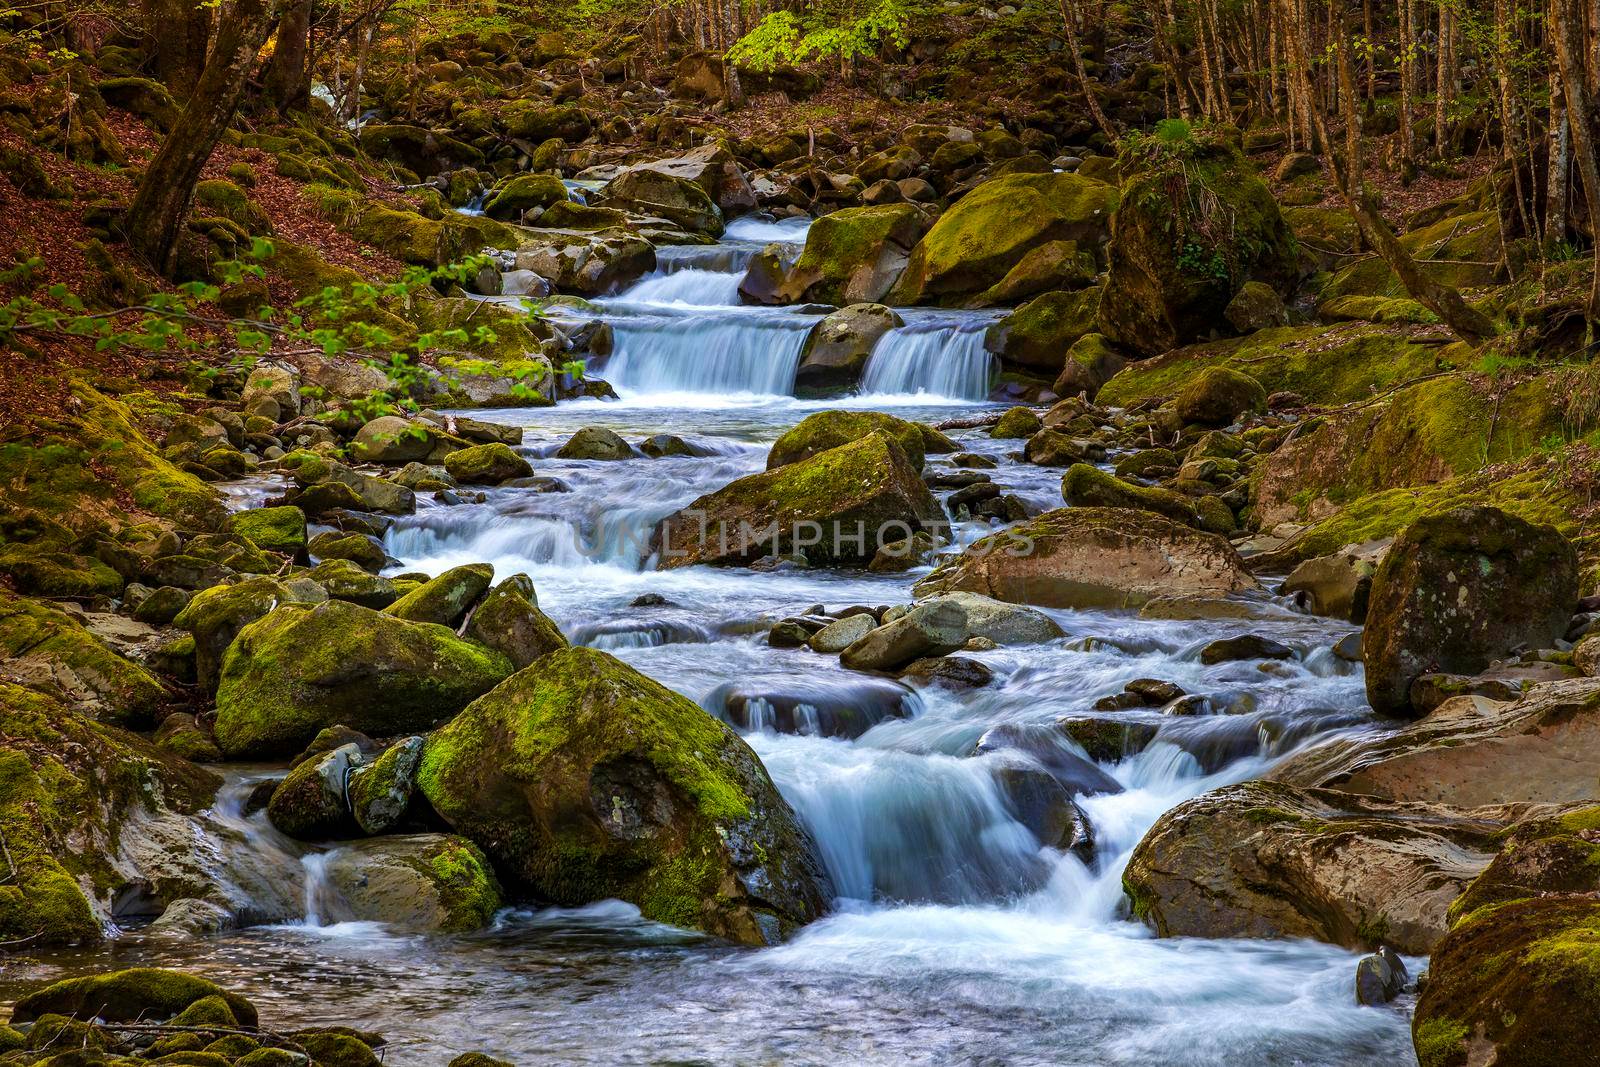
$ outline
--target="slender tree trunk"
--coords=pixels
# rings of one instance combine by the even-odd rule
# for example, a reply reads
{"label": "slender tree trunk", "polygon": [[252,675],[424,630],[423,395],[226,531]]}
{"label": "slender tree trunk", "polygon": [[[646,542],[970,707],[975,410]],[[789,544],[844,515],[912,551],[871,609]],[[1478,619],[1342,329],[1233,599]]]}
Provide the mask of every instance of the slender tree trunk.
{"label": "slender tree trunk", "polygon": [[264,97],[279,109],[303,109],[310,100],[309,40],[311,19],[311,0],[290,0],[279,22],[272,56],[263,75]]}
{"label": "slender tree trunk", "polygon": [[[1494,325],[1481,313],[1467,305],[1456,289],[1431,279],[1402,246],[1369,197],[1351,163],[1359,165],[1359,160],[1341,159],[1320,108],[1311,109],[1318,139],[1326,155],[1329,169],[1364,237],[1393,271],[1409,295],[1438,316],[1458,337],[1473,344],[1494,335]],[[1293,29],[1290,42],[1294,53],[1291,64],[1309,92],[1310,49],[1303,24]],[[1353,83],[1347,47],[1341,18],[1332,30],[1340,80]],[[1357,121],[1354,95],[1344,94],[1344,119],[1348,124]]]}
{"label": "slender tree trunk", "polygon": [[1187,119],[1191,118],[1191,112],[1186,84],[1187,80],[1182,62],[1182,51],[1179,45],[1179,27],[1173,0],[1163,0],[1166,19],[1164,34],[1170,56],[1170,68],[1177,98],[1180,117]]}
{"label": "slender tree trunk", "polygon": [[123,227],[131,248],[162,274],[171,275],[175,267],[177,247],[187,219],[197,181],[216,144],[237,111],[241,93],[271,26],[270,0],[237,0],[221,17],[208,60],[178,120],[146,168],[127,213]]}
{"label": "slender tree trunk", "polygon": [[1400,92],[1399,114],[1400,164],[1402,183],[1409,183],[1414,175],[1415,161],[1415,140],[1412,118],[1413,102],[1416,89],[1416,71],[1417,67],[1414,22],[1415,0],[1400,0],[1399,20]]}
{"label": "slender tree trunk", "polygon": [[1548,153],[1545,236],[1547,247],[1566,239],[1568,232],[1571,160],[1570,153],[1570,141],[1566,119],[1566,101],[1559,66],[1552,63],[1549,74],[1550,94],[1550,112],[1548,122]]}
{"label": "slender tree trunk", "polygon": [[361,115],[360,96],[363,86],[366,68],[377,27],[373,21],[363,26],[359,32],[353,69],[346,100],[345,117],[347,121],[358,121]]}
{"label": "slender tree trunk", "polygon": [[1449,157],[1449,110],[1453,95],[1453,63],[1454,13],[1445,2],[1439,6],[1436,77],[1435,120],[1434,124],[1436,157],[1442,161]]}
{"label": "slender tree trunk", "polygon": [[1566,124],[1571,134],[1573,151],[1583,185],[1591,230],[1596,236],[1593,241],[1594,265],[1588,311],[1590,322],[1600,322],[1600,161],[1596,157],[1596,146],[1586,82],[1584,43],[1584,9],[1574,0],[1551,0],[1550,27],[1553,34],[1557,63],[1561,71],[1566,105]]}
{"label": "slender tree trunk", "polygon": [[1091,117],[1106,136],[1114,142],[1120,136],[1119,132],[1103,111],[1092,90],[1082,55],[1082,46],[1078,29],[1076,0],[1058,0],[1066,38],[1066,46],[1072,60],[1080,89],[1083,94]]}

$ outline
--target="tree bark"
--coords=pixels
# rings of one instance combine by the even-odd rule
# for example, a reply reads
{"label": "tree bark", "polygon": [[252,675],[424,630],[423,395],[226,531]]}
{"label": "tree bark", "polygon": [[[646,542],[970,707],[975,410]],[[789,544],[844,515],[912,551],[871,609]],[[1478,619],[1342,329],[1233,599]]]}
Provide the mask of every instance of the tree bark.
{"label": "tree bark", "polygon": [[263,76],[265,99],[280,109],[303,109],[309,102],[311,81],[308,62],[310,45],[311,0],[290,0],[279,21],[273,53]]}
{"label": "tree bark", "polygon": [[237,0],[221,17],[207,62],[174,127],[147,166],[126,215],[123,228],[130,247],[160,273],[170,276],[176,265],[177,246],[187,220],[196,183],[215,146],[237,110],[242,91],[271,25],[270,0]]}
{"label": "tree bark", "polygon": [[1551,0],[1550,27],[1553,34],[1557,64],[1561,70],[1566,107],[1567,126],[1571,133],[1572,149],[1583,185],[1591,230],[1598,234],[1593,242],[1594,264],[1588,310],[1590,322],[1600,322],[1600,161],[1594,156],[1597,149],[1586,82],[1584,43],[1584,9],[1574,0]]}
{"label": "tree bark", "polygon": [[1114,143],[1121,134],[1101,108],[1092,90],[1082,55],[1082,46],[1078,29],[1076,0],[1058,0],[1066,38],[1066,46],[1072,60],[1079,85],[1092,119],[1105,135]]}

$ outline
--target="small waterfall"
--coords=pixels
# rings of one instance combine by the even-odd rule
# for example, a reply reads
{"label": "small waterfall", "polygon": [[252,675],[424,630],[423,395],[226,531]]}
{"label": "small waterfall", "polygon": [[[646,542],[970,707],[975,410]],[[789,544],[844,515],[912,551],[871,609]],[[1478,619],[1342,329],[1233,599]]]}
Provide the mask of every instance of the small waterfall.
{"label": "small waterfall", "polygon": [[[616,347],[600,373],[621,393],[670,393],[791,395],[806,335],[818,318],[775,309],[731,309],[690,315],[642,315],[612,319]],[[664,286],[682,277],[682,272],[659,280]]]}
{"label": "small waterfall", "polygon": [[643,279],[617,298],[618,303],[649,305],[678,305],[703,308],[722,307],[738,303],[738,289],[742,275],[693,265],[693,259],[686,258],[658,261],[658,271]]}
{"label": "small waterfall", "polygon": [[801,216],[777,221],[769,221],[758,215],[747,215],[733,220],[727,224],[723,238],[724,242],[738,242],[762,246],[773,243],[803,245],[812,222],[810,218]]}
{"label": "small waterfall", "polygon": [[824,739],[757,733],[746,736],[782,787],[783,794],[809,828],[839,896],[850,899],[973,904],[991,902],[1042,887],[1052,870],[1033,834],[1016,819],[992,773],[992,761],[890,751]]}
{"label": "small waterfall", "polygon": [[977,401],[988,399],[995,367],[995,357],[985,347],[985,334],[990,318],[940,315],[909,319],[905,326],[889,331],[874,346],[863,373],[861,388],[863,394],[913,395],[918,394]]}

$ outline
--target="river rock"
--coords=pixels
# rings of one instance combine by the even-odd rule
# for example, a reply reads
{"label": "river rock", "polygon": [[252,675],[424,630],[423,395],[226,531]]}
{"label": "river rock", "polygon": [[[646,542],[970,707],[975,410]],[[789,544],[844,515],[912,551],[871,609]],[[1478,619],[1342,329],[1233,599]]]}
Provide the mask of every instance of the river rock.
{"label": "river rock", "polygon": [[411,590],[384,609],[385,614],[412,622],[437,624],[454,628],[484,594],[493,578],[493,566],[485,562],[455,567]]}
{"label": "river rock", "polygon": [[463,640],[442,626],[411,622],[345,602],[332,600],[313,607],[286,605],[241,630],[224,659],[217,696],[216,738],[221,749],[232,757],[281,755],[295,751],[324,727],[337,723],[380,736],[427,728],[450,716],[513,672],[510,664],[501,654]]}
{"label": "river rock", "polygon": [[1539,684],[1513,704],[1469,696],[1448,700],[1424,718],[1391,733],[1334,739],[1295,755],[1270,771],[1271,778],[1302,787],[1314,786],[1402,802],[1432,802],[1458,809],[1520,803],[1591,803],[1600,801],[1600,679],[1583,678]]}
{"label": "river rock", "polygon": [[809,229],[804,250],[786,274],[778,296],[782,303],[806,302],[845,305],[882,302],[905,267],[910,251],[928,224],[922,211],[908,203],[843,209],[819,217]]}
{"label": "river rock", "polygon": [[305,840],[323,840],[356,836],[359,830],[352,816],[347,795],[347,782],[364,758],[357,744],[348,744],[305,761],[296,766],[275,789],[267,806],[268,818],[277,829],[288,836]]}
{"label": "river rock", "polygon": [[254,1028],[259,1020],[256,1008],[246,999],[204,978],[177,971],[154,968],[128,968],[103,974],[63,979],[27,994],[16,1001],[11,1012],[11,1025],[30,1023],[49,1015],[81,1019],[99,1019],[109,1022],[168,1022],[199,1002],[213,998],[221,1001],[238,1026]]}
{"label": "river rock", "polygon": [[876,622],[870,615],[858,614],[839,619],[812,634],[805,643],[815,652],[826,654],[839,654],[876,627]]}
{"label": "river rock", "polygon": [[1373,578],[1389,541],[1362,546],[1351,546],[1337,553],[1310,559],[1296,566],[1280,587],[1279,594],[1295,596],[1313,613],[1361,624],[1365,621]]}
{"label": "river rock", "polygon": [[376,759],[355,763],[350,774],[346,793],[350,814],[362,832],[369,835],[386,833],[400,824],[406,816],[414,789],[416,768],[420,760],[423,744],[422,737],[410,737],[390,745]]}
{"label": "river rock", "polygon": [[[988,328],[985,337],[986,347],[1010,364],[1052,374],[1063,374],[1069,353],[1084,336],[1096,335],[1099,289],[1083,287],[1089,282],[1087,277],[1069,291],[1047,292],[1028,302]],[[1110,375],[1106,374],[1089,392],[1092,396]],[[1092,279],[1093,256],[1088,254],[1089,275]],[[1058,395],[1074,396],[1078,389],[1065,393],[1056,388]]]}
{"label": "river rock", "polygon": [[464,633],[470,639],[504,654],[518,671],[543,655],[568,647],[568,642],[558,625],[539,609],[532,581],[526,574],[518,574],[504,580],[486,595],[473,611]]}
{"label": "river rock", "polygon": [[709,711],[741,732],[769,730],[777,733],[854,739],[884,720],[906,718],[916,713],[920,704],[910,688],[888,679],[851,675],[828,676],[726,683],[715,690],[701,702]]}
{"label": "river rock", "polygon": [[1357,1003],[1368,1006],[1380,1006],[1393,1000],[1403,992],[1408,978],[1407,970],[1401,957],[1385,944],[1372,954],[1358,961],[1355,978],[1355,994]]}
{"label": "river rock", "polygon": [[1284,660],[1293,659],[1295,655],[1294,649],[1284,643],[1257,634],[1244,634],[1211,641],[1201,649],[1199,656],[1201,664],[1211,665],[1240,660]]}
{"label": "river rock", "polygon": [[953,561],[942,565],[913,588],[918,597],[957,591],[977,592],[1006,602],[1057,608],[1133,607],[1163,595],[1218,596],[1259,589],[1230,545],[1219,537],[1188,528],[1146,512],[1100,508],[1072,508],[1052,511],[974,544]]}
{"label": "river rock", "polygon": [[758,206],[754,192],[730,151],[719,141],[708,142],[676,157],[639,164],[633,169],[659,172],[693,182],[704,191],[727,218],[754,210]]}
{"label": "river rock", "polygon": [[1565,632],[1577,601],[1577,556],[1571,544],[1553,527],[1533,525],[1493,508],[1477,506],[1425,516],[1401,532],[1374,576],[1362,646],[1369,702],[1380,714],[1412,715],[1409,692],[1412,682],[1423,673],[1473,674],[1522,647],[1550,648]]}
{"label": "river rock", "polygon": [[349,560],[368,572],[377,573],[388,563],[388,557],[381,541],[369,535],[356,532],[346,533],[335,531],[325,531],[312,537],[306,547],[310,556],[318,560],[335,559]]}
{"label": "river rock", "polygon": [[940,656],[960,649],[970,635],[966,610],[958,601],[945,599],[917,605],[898,618],[865,634],[842,651],[841,662],[847,668],[861,670],[894,671],[926,656]]}
{"label": "river rock", "polygon": [[495,442],[466,448],[450,453],[445,459],[445,467],[450,476],[462,484],[498,485],[511,479],[533,475],[533,467],[525,458],[514,451],[507,444]]}
{"label": "river rock", "polygon": [[998,646],[1038,644],[1062,639],[1066,634],[1056,622],[1040,611],[999,600],[973,592],[957,591],[932,598],[924,604],[951,602],[959,605],[965,613],[968,636],[985,638]]}
{"label": "river rock", "polygon": [[223,527],[226,531],[244,536],[262,550],[292,554],[304,549],[307,540],[305,514],[299,509],[291,506],[249,508],[230,515]]}
{"label": "river rock", "polygon": [[1184,423],[1218,427],[1230,425],[1247,412],[1260,412],[1266,410],[1266,391],[1259,381],[1245,373],[1225,367],[1211,367],[1192,378],[1172,400],[1172,410]]}
{"label": "river rock", "polygon": [[943,513],[902,448],[882,432],[875,431],[858,441],[819,453],[801,461],[738,480],[720,490],[702,497],[658,524],[650,543],[664,569],[698,564],[747,565],[764,556],[802,556],[813,565],[865,567],[883,545],[943,524]]}
{"label": "river rock", "polygon": [[1005,288],[1007,276],[1022,265],[1029,252],[1052,242],[1074,242],[1079,247],[1096,253],[1108,235],[1119,194],[1115,187],[1074,173],[1012,174],[985,181],[960,199],[941,217],[917,245],[888,301],[897,306],[949,301],[981,294],[993,287]]}
{"label": "river rock", "polygon": [[927,426],[878,412],[834,409],[812,414],[775,440],[767,459],[767,470],[774,470],[840,446],[857,442],[875,432],[881,432],[895,441],[917,469],[924,467],[925,454],[954,451],[954,444],[943,434]]}
{"label": "river rock", "polygon": [[562,291],[587,296],[601,295],[648,274],[656,265],[654,247],[645,239],[613,229],[599,232],[581,232],[562,230],[520,231],[530,237],[516,252],[515,269],[530,271],[548,281]]}
{"label": "river rock", "polygon": [[422,420],[414,420],[392,415],[383,415],[366,422],[357,433],[350,446],[351,453],[357,460],[385,465],[399,466],[409,462],[427,459],[434,453],[437,443],[437,430]]}
{"label": "river rock", "polygon": [[[964,656],[947,655],[917,659],[901,671],[901,679],[909,679],[925,685],[935,685],[954,690],[978,689],[988,686],[994,681],[995,675],[992,669],[980,661]],[[969,648],[972,642],[971,638],[962,648]]]}
{"label": "river rock", "polygon": [[1277,783],[1250,782],[1213,791],[1177,806],[1163,815],[1135,849],[1123,878],[1136,914],[1163,936],[1234,937],[1309,937],[1349,947],[1375,948],[1380,942],[1407,953],[1427,954],[1445,935],[1450,904],[1488,864],[1497,847],[1498,823],[1467,819],[1421,805],[1402,806],[1324,791],[1303,792]]}
{"label": "river rock", "polygon": [[857,383],[875,345],[890,330],[904,325],[903,318],[883,304],[854,304],[830,313],[814,326],[807,336],[796,378],[796,386],[810,388],[830,388],[851,386]]}
{"label": "river rock", "polygon": [[[305,578],[322,589],[326,598],[347,601],[375,610],[385,608],[399,598],[400,593],[390,580],[368,572],[349,560],[334,559],[324,561],[305,573]],[[309,600],[305,596],[294,599]]]}
{"label": "river rock", "polygon": [[724,230],[722,211],[701,186],[689,179],[659,168],[637,167],[624,171],[606,185],[602,193],[604,206],[646,216],[665,219],[687,231],[718,238]]}
{"label": "river rock", "polygon": [[613,897],[636,903],[645,917],[753,945],[771,944],[824,913],[829,891],[807,835],[749,747],[731,730],[695,705],[604,653],[578,647],[554,653],[501,685],[428,737],[417,781],[436,812],[458,832],[481,845],[513,884],[561,905],[578,906]]}
{"label": "river rock", "polygon": [[383,922],[406,931],[432,933],[463,933],[487,927],[503,903],[499,883],[482,849],[463,838],[443,833],[382,837],[341,846],[329,853],[324,870],[329,883],[338,892],[351,920]]}
{"label": "river rock", "polygon": [[631,446],[615,432],[602,427],[584,427],[579,430],[558,450],[557,455],[562,459],[613,461],[633,458],[634,452]]}
{"label": "river rock", "polygon": [[310,598],[274,578],[259,576],[245,579],[230,585],[218,585],[195,594],[183,611],[173,619],[174,625],[191,633],[195,640],[196,679],[208,692],[216,687],[226,651],[243,628],[284,604],[309,602]]}

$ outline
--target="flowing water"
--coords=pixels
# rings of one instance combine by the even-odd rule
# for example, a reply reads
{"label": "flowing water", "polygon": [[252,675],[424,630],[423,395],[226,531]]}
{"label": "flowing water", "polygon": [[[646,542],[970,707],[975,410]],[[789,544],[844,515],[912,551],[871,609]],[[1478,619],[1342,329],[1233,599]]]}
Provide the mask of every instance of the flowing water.
{"label": "flowing water", "polygon": [[[1265,620],[1150,622],[1125,612],[1052,612],[1067,640],[973,654],[995,672],[995,684],[977,690],[917,689],[844,671],[835,657],[766,645],[767,625],[811,606],[906,603],[916,576],[789,570],[653,569],[643,547],[655,520],[737,477],[763,469],[769,442],[810,411],[849,404],[934,421],[981,407],[977,386],[941,357],[966,350],[972,329],[960,314],[880,349],[866,395],[822,401],[788,397],[792,357],[813,314],[709,302],[742,250],[722,248],[664,270],[602,305],[623,339],[609,369],[623,400],[473,414],[525,427],[524,453],[570,491],[491,490],[482,504],[423,507],[389,531],[386,548],[408,570],[438,571],[470,560],[533,576],[541,604],[574,641],[605,649],[739,726],[811,833],[838,894],[833,913],[771,950],[739,949],[642,920],[635,909],[613,901],[578,910],[507,910],[490,930],[470,936],[419,936],[348,920],[325,876],[326,853],[292,844],[237,810],[253,775],[234,772],[215,816],[265,865],[275,862],[285,898],[301,902],[278,922],[200,941],[172,941],[131,930],[102,949],[14,961],[0,977],[0,997],[43,977],[117,963],[160,962],[206,972],[250,995],[278,1025],[342,1021],[388,1034],[391,1064],[439,1064],[460,1051],[482,1050],[521,1064],[1356,1064],[1412,1062],[1406,1008],[1359,1008],[1352,999],[1355,954],[1313,942],[1159,939],[1127,916],[1119,879],[1130,852],[1161,812],[1212,787],[1256,776],[1293,749],[1337,731],[1373,730],[1359,670],[1328,651],[1349,628],[1269,603]],[[1161,726],[1156,742],[1136,756],[1097,768],[1049,727],[1138,677],[1163,677],[1234,712],[1182,719],[1137,710],[1117,714]],[[1007,771],[1073,766],[1096,790],[1078,799],[1096,842],[1088,860],[1039,842],[1006,787]],[[553,454],[573,430],[598,424],[634,441],[662,431],[682,435],[699,456],[570,462]],[[1010,460],[1015,444],[956,430],[961,446],[1000,459],[995,479],[1040,510],[1059,503],[1059,473]],[[1247,631],[1270,634],[1298,650],[1292,662],[1201,665],[1197,651],[1207,640]],[[710,276],[676,291],[668,283],[700,270]]]}

